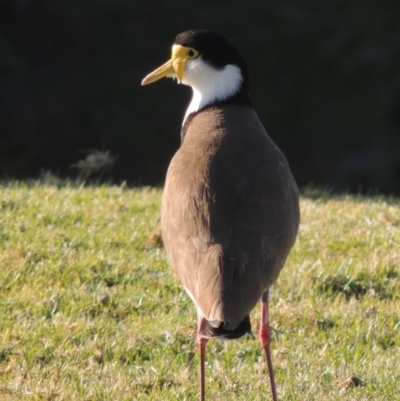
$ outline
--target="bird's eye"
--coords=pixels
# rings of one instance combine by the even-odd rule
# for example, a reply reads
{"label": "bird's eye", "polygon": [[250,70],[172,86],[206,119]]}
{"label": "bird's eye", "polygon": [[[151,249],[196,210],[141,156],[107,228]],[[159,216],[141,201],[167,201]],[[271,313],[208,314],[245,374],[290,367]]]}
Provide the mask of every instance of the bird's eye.
{"label": "bird's eye", "polygon": [[190,59],[195,59],[198,55],[200,53],[195,50],[191,48],[188,48],[186,52],[187,57]]}

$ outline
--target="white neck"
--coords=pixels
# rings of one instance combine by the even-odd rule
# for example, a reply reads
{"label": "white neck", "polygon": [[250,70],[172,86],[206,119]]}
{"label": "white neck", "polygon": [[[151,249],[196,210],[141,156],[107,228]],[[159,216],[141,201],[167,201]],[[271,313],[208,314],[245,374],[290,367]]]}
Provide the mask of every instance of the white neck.
{"label": "white neck", "polygon": [[181,83],[191,86],[193,90],[193,97],[184,117],[183,124],[184,124],[188,115],[199,110],[215,101],[223,100],[235,94],[239,89],[243,79],[240,68],[234,65],[226,65],[222,70],[217,70],[207,64],[200,57],[195,60],[189,60],[187,63],[184,77]]}

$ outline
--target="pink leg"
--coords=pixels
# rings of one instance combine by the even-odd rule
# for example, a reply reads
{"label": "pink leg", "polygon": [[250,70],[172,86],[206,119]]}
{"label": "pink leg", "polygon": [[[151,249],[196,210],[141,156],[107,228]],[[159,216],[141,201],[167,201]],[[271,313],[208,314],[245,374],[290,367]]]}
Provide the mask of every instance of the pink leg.
{"label": "pink leg", "polygon": [[268,298],[268,291],[263,294],[262,301],[262,309],[261,324],[259,334],[259,338],[261,342],[265,352],[269,374],[270,381],[273,401],[277,401],[276,387],[273,368],[270,348],[271,338],[271,333],[269,323]]}
{"label": "pink leg", "polygon": [[200,319],[199,324],[197,337],[198,347],[199,345],[200,361],[200,401],[205,401],[205,351],[206,345],[208,341],[208,338],[206,338],[202,337],[200,333],[202,324],[202,319]]}

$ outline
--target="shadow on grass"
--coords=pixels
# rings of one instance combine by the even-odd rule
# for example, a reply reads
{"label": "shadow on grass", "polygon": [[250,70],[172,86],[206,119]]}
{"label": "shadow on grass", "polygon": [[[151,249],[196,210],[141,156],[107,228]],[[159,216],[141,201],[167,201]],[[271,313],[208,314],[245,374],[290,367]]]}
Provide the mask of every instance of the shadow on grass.
{"label": "shadow on grass", "polygon": [[302,198],[318,201],[326,202],[330,200],[342,200],[349,197],[355,201],[359,202],[372,201],[380,201],[390,205],[398,205],[400,202],[400,198],[395,196],[387,195],[383,195],[377,190],[370,190],[367,192],[363,192],[361,189],[358,193],[348,192],[334,192],[331,188],[322,186],[317,187],[311,184],[304,187],[300,188],[300,194]]}
{"label": "shadow on grass", "polygon": [[322,278],[319,277],[314,279],[314,283],[318,283],[316,287],[319,293],[331,297],[335,297],[339,294],[343,294],[348,300],[352,297],[359,299],[365,295],[370,294],[381,299],[391,299],[395,298],[399,295],[395,284],[399,278],[399,273],[393,266],[375,275],[364,272],[360,272],[354,277],[342,274],[328,275]]}

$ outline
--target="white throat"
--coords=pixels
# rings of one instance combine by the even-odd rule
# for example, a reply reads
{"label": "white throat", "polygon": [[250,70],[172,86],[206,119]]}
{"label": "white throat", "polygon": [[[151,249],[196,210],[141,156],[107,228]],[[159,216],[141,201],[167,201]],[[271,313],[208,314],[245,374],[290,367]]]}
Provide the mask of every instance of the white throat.
{"label": "white throat", "polygon": [[243,79],[240,68],[234,65],[227,65],[221,70],[216,69],[206,63],[200,57],[194,60],[188,60],[185,71],[184,77],[181,83],[191,86],[193,91],[193,97],[184,117],[183,124],[184,124],[188,115],[199,110],[217,100],[223,100],[235,94],[239,89]]}

